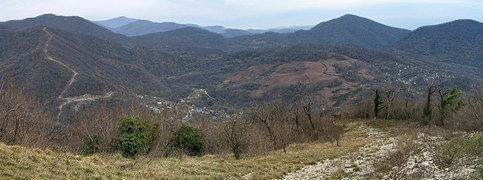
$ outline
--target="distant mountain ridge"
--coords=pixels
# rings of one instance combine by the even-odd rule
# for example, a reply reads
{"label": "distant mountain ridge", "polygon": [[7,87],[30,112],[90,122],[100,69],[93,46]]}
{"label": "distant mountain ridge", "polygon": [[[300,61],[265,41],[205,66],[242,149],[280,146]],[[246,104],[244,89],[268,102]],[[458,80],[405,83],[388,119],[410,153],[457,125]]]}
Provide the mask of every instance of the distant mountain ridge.
{"label": "distant mountain ridge", "polygon": [[[172,42],[176,39],[182,40],[184,44],[190,47],[209,48],[215,48],[230,51],[234,51],[249,48],[258,48],[293,45],[300,44],[327,45],[350,45],[368,48],[376,48],[385,46],[396,42],[406,36],[410,31],[381,24],[371,20],[353,15],[343,15],[345,16],[325,22],[319,24],[308,31],[300,30],[293,33],[287,33],[283,34],[279,33],[268,32],[261,34],[238,36],[233,36],[223,39],[219,37],[210,40],[204,41],[200,38],[195,37],[190,34],[177,33],[171,32],[170,40],[164,40],[169,37],[163,34],[168,32],[163,32],[144,35],[135,38],[134,44],[145,46],[169,48],[168,42]],[[139,40],[140,38],[150,42],[149,44]],[[208,35],[205,31],[204,37],[210,36],[217,37],[214,35]],[[192,37],[191,39],[182,36],[187,36]],[[175,45],[178,49],[180,44]],[[178,31],[178,29],[172,31]],[[193,42],[189,43],[190,40]]]}
{"label": "distant mountain ridge", "polygon": [[128,24],[133,22],[138,21],[138,19],[134,19],[123,16],[121,16],[119,17],[107,20],[101,21],[94,21],[95,23],[108,28],[111,29],[117,28]]}
{"label": "distant mountain ridge", "polygon": [[128,36],[138,36],[150,34],[154,33],[165,32],[184,28],[188,27],[192,27],[206,30],[215,33],[223,35],[225,37],[233,37],[253,34],[244,30],[234,29],[227,29],[222,26],[201,26],[194,24],[181,24],[173,22],[154,22],[146,20],[134,19],[122,16],[114,19],[100,21],[96,21],[96,23],[104,26],[109,28],[111,31]]}
{"label": "distant mountain ridge", "polygon": [[[278,33],[268,32],[261,34],[254,34],[247,31],[235,29],[225,29],[221,26],[213,26],[201,27],[197,25],[189,24],[165,23],[156,23],[148,21],[138,20],[111,30],[119,32],[117,33],[108,30],[80,17],[74,17],[58,16],[50,14],[46,14],[38,17],[21,20],[8,21],[2,24],[11,28],[20,29],[42,24],[49,27],[70,32],[85,34],[106,39],[115,40],[123,43],[130,42],[130,45],[137,45],[151,47],[162,47],[166,49],[188,47],[213,48],[221,49],[230,51],[247,48],[255,48],[303,44],[326,45],[352,45],[369,48],[375,48],[385,46],[393,43],[401,39],[411,31],[398,28],[391,27],[375,22],[371,20],[353,15],[347,15],[325,22],[319,24],[307,31],[301,30],[291,33]],[[209,33],[214,33],[210,36],[206,32],[199,38],[189,34],[183,34],[186,30],[180,30],[188,27],[203,29],[207,29]],[[126,23],[135,19],[120,17],[109,22],[121,22]],[[127,37],[118,33],[134,36],[142,36],[131,38]],[[145,39],[150,42],[140,42],[139,39]],[[215,35],[221,35],[225,38],[221,38]],[[161,41],[166,38],[170,39],[166,41]],[[169,32],[179,30],[181,32]],[[209,36],[215,39],[205,38]],[[142,34],[138,31],[142,29]],[[218,33],[209,32],[210,30]],[[178,40],[182,42],[175,42]]]}
{"label": "distant mountain ridge", "polygon": [[114,28],[111,30],[114,32],[128,36],[136,36],[154,33],[170,31],[187,27],[189,26],[172,22],[155,23],[150,21],[144,20],[138,20],[133,22],[132,22],[125,25]]}
{"label": "distant mountain ridge", "polygon": [[227,38],[248,35],[266,33],[264,32],[287,33],[292,33],[299,30],[308,30],[314,26],[294,26],[275,28],[268,29],[264,30],[260,29],[259,30],[251,29],[246,30],[229,28],[224,27],[219,25],[209,26],[201,26],[194,24],[183,24],[172,22],[153,22],[148,20],[134,19],[122,16],[117,18],[101,21],[95,21],[95,23],[106,27],[114,32],[128,36],[136,36],[149,34],[153,33],[164,32],[183,28],[188,27],[194,27],[206,30],[215,33],[220,34]]}

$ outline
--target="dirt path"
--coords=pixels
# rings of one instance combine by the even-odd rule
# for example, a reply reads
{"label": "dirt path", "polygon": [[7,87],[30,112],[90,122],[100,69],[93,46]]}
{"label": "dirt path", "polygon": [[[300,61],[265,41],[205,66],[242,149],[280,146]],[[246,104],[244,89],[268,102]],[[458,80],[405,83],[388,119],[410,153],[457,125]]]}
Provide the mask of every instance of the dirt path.
{"label": "dirt path", "polygon": [[326,160],[322,162],[319,162],[313,165],[308,165],[299,170],[288,174],[281,179],[326,179],[337,174],[343,175],[344,179],[370,179],[370,175],[374,172],[375,168],[374,166],[378,162],[382,161],[397,149],[397,139],[393,137],[389,137],[386,133],[366,126],[359,126],[360,130],[366,132],[368,136],[375,137],[376,141],[361,148],[357,151],[344,156]]}
{"label": "dirt path", "polygon": [[67,91],[72,85],[76,80],[76,76],[77,77],[79,73],[69,66],[64,63],[60,61],[55,59],[48,54],[48,49],[49,45],[53,38],[53,35],[48,31],[46,27],[44,27],[43,30],[49,37],[44,46],[43,51],[47,60],[52,61],[64,67],[70,71],[72,72],[72,76],[57,98],[58,99],[66,102],[64,102],[58,106],[59,111],[57,115],[57,120],[60,120],[60,117],[63,112],[63,108],[67,105],[73,102],[91,101],[103,98],[108,98],[112,96],[114,92],[109,92],[104,95],[93,95],[87,94],[80,96],[70,97],[66,97],[64,96]]}

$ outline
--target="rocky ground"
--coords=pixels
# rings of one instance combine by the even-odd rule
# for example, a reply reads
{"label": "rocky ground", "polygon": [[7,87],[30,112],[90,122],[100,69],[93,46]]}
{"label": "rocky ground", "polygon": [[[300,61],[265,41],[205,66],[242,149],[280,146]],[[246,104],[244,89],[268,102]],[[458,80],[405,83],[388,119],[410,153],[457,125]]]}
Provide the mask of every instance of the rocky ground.
{"label": "rocky ground", "polygon": [[391,172],[384,177],[384,179],[429,179],[472,179],[472,175],[478,167],[477,166],[481,167],[482,165],[478,165],[475,160],[475,163],[468,163],[472,165],[470,165],[461,163],[466,159],[460,159],[458,163],[447,168],[443,168],[439,166],[436,162],[437,150],[436,148],[447,142],[441,137],[435,136],[431,136],[423,133],[419,133],[417,139],[413,142],[419,147],[417,152],[412,152],[405,162],[399,166],[393,167]]}
{"label": "rocky ground", "polygon": [[[365,126],[358,127],[369,136],[376,137],[378,140],[361,148],[357,151],[347,155],[327,160],[306,166],[294,172],[286,174],[282,179],[373,179],[372,175],[376,169],[377,164],[388,159],[390,155],[398,150],[398,137],[390,137],[387,132],[377,129]],[[440,167],[437,162],[437,147],[447,142],[444,138],[437,136],[431,136],[421,132],[414,141],[416,148],[410,152],[404,163],[394,167],[380,179],[474,179],[474,173],[478,168],[482,168],[483,165],[477,163],[478,159],[473,163],[456,163],[450,167],[444,168]],[[460,159],[459,162],[470,161],[465,159]]]}
{"label": "rocky ground", "polygon": [[348,155],[326,160],[312,165],[308,165],[297,171],[288,174],[281,179],[320,179],[337,178],[338,175],[342,179],[365,179],[370,178],[370,175],[374,172],[376,163],[383,160],[393,152],[397,150],[397,138],[389,137],[386,132],[365,126],[359,126],[360,130],[366,132],[368,136],[376,137],[378,140],[361,148],[357,151]]}

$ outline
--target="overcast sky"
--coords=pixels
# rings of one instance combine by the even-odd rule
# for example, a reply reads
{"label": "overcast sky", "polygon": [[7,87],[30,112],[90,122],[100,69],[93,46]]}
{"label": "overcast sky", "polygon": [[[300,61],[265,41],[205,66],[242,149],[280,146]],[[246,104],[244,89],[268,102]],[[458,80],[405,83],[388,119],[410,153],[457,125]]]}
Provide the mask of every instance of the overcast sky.
{"label": "overcast sky", "polygon": [[388,25],[410,29],[414,29],[423,25],[437,24],[457,19],[472,19],[483,22],[483,0],[0,0],[0,21],[33,17],[43,14],[52,13],[59,15],[71,15],[80,16],[90,20],[102,20],[122,16],[149,20],[157,22],[171,21],[182,23],[193,23],[201,25],[221,25],[233,28],[264,28],[299,25],[311,25],[347,14],[353,14],[369,18]]}

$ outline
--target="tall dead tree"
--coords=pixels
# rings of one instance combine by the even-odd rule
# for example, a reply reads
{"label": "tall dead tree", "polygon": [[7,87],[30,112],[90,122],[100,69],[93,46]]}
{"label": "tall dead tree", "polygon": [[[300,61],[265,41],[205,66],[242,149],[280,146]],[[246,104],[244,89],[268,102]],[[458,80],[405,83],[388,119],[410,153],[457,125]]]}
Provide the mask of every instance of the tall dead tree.
{"label": "tall dead tree", "polygon": [[430,85],[428,88],[427,92],[427,96],[425,104],[423,111],[423,118],[425,119],[425,123],[428,124],[431,122],[432,118],[432,109],[431,100],[432,96],[435,91],[434,89],[433,91],[433,85]]}
{"label": "tall dead tree", "polygon": [[385,90],[386,94],[385,98],[386,106],[385,105],[386,110],[386,114],[385,118],[388,119],[389,119],[390,115],[391,108],[395,97],[395,90],[392,88],[386,88]]}
{"label": "tall dead tree", "polygon": [[306,99],[302,108],[304,112],[304,113],[307,117],[311,126],[312,130],[316,129],[315,128],[315,126],[313,122],[312,111],[312,107],[314,103],[313,102],[311,99]]}
{"label": "tall dead tree", "polygon": [[405,112],[404,116],[406,116],[403,118],[408,119],[409,117],[409,109],[408,105],[409,99],[410,87],[406,86],[403,88],[404,92],[405,106]]}
{"label": "tall dead tree", "polygon": [[296,127],[301,128],[299,129],[303,132],[305,132],[305,129],[302,124],[301,121],[299,110],[299,108],[293,108],[293,115],[292,120],[294,123]]}
{"label": "tall dead tree", "polygon": [[267,131],[270,139],[272,141],[274,150],[277,148],[277,139],[272,125],[275,118],[273,112],[272,113],[269,107],[271,105],[263,104],[258,104],[260,105],[256,105],[253,111],[252,117],[254,121],[254,122],[258,122],[262,123],[262,124]]}

